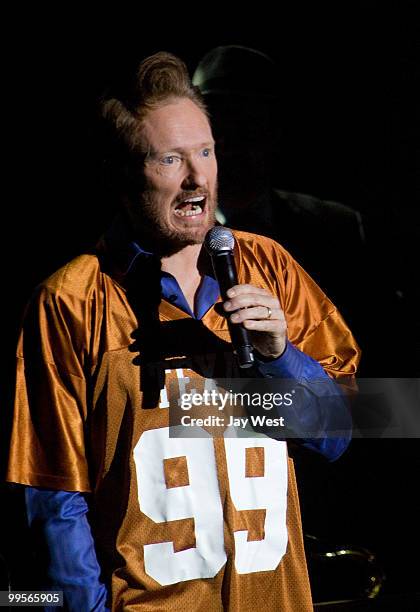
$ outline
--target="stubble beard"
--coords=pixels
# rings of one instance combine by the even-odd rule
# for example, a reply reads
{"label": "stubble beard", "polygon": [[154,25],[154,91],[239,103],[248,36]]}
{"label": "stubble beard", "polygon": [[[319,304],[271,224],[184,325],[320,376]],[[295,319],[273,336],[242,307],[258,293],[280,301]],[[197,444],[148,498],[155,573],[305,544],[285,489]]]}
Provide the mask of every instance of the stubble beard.
{"label": "stubble beard", "polygon": [[217,189],[215,189],[213,197],[208,196],[205,210],[210,211],[210,215],[206,215],[206,221],[201,225],[197,227],[180,229],[170,227],[166,221],[165,217],[156,210],[156,205],[147,191],[143,193],[140,204],[135,208],[131,206],[131,214],[136,234],[142,236],[148,240],[153,242],[160,254],[166,256],[175,253],[187,246],[197,244],[202,244],[208,230],[215,225],[216,220],[215,215],[217,204]]}

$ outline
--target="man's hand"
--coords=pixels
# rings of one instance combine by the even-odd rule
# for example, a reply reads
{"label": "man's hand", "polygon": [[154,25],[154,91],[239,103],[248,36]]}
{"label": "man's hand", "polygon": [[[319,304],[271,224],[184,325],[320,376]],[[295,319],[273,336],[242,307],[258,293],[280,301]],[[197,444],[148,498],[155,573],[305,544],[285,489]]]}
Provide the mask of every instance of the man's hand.
{"label": "man's hand", "polygon": [[250,338],[255,349],[264,357],[276,359],[284,352],[286,346],[287,328],[285,318],[278,299],[272,295],[265,289],[246,284],[233,286],[227,291],[228,299],[223,306],[228,313],[233,311],[229,318],[234,324],[242,323],[245,328],[250,331]]}

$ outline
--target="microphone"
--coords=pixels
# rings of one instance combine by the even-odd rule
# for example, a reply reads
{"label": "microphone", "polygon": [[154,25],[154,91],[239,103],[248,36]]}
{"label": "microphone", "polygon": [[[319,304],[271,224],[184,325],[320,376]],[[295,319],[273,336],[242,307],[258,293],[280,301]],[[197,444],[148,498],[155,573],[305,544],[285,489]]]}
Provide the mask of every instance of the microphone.
{"label": "microphone", "polygon": [[[233,254],[234,244],[234,238],[232,233],[228,228],[221,226],[215,226],[207,232],[204,243],[205,247],[211,258],[214,272],[220,288],[222,300],[228,299],[227,293],[228,289],[238,284],[238,278]],[[252,366],[254,362],[253,347],[249,340],[247,331],[242,324],[232,324],[229,318],[227,320],[232,343],[240,368],[248,368]]]}

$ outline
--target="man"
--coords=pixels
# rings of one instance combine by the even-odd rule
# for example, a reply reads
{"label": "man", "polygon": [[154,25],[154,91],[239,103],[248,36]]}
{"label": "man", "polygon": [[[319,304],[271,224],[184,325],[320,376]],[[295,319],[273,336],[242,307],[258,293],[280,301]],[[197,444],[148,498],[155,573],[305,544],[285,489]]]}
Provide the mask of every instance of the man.
{"label": "man", "polygon": [[186,439],[170,437],[168,405],[185,390],[191,392],[203,377],[240,376],[232,354],[226,317],[248,329],[256,354],[255,375],[296,379],[305,399],[295,412],[307,431],[325,432],[302,443],[334,460],[348,445],[348,433],[331,439],[326,433],[337,411],[345,411],[345,401],[336,392],[332,379],[353,377],[359,357],[358,348],[335,307],[283,248],[269,239],[235,231],[235,256],[240,284],[232,288],[221,312],[219,290],[202,247],[204,237],[215,221],[217,168],[212,132],[200,94],[191,85],[184,63],[168,53],[159,53],[142,61],[130,92],[103,101],[103,114],[112,142],[110,161],[123,211],[94,253],[76,258],[40,286],[29,305],[18,350],[18,379],[8,481],[24,484],[29,522],[46,548],[45,565],[47,584],[63,591],[69,609],[74,610],[169,610],[248,610],[263,602],[267,610],[312,610],[303,549],[295,478],[285,442],[263,436]]}

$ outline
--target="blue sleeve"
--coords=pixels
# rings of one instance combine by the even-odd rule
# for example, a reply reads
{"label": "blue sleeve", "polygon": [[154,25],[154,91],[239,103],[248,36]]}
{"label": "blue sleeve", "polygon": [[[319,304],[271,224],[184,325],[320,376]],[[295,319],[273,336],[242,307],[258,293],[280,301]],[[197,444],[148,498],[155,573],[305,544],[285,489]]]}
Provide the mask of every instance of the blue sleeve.
{"label": "blue sleeve", "polygon": [[[289,416],[289,422],[293,423],[292,429],[305,447],[320,453],[325,456],[328,460],[333,461],[342,455],[350,443],[352,428],[352,422],[347,399],[337,383],[330,378],[319,363],[295,347],[288,341],[284,353],[277,359],[265,362],[258,360],[258,369],[264,378],[273,378],[288,379],[294,383],[298,389],[299,394],[298,401],[294,401],[293,406],[287,415],[282,407],[282,416]],[[316,432],[316,437],[309,437],[307,432]]]}
{"label": "blue sleeve", "polygon": [[[97,559],[90,527],[87,518],[88,506],[83,494],[77,492],[57,491],[25,486],[25,501],[29,525],[46,547],[46,566],[45,571],[49,589],[63,590],[65,609],[76,612],[103,612],[107,610],[106,603],[107,592],[105,587],[100,581],[100,569]],[[47,611],[64,609],[48,607]]]}

